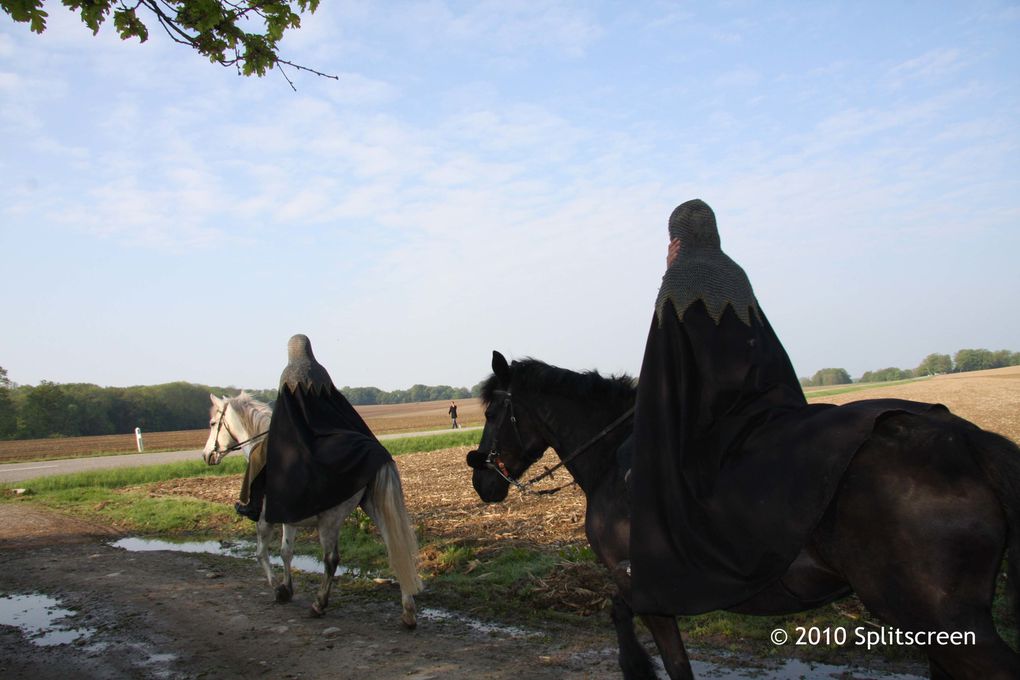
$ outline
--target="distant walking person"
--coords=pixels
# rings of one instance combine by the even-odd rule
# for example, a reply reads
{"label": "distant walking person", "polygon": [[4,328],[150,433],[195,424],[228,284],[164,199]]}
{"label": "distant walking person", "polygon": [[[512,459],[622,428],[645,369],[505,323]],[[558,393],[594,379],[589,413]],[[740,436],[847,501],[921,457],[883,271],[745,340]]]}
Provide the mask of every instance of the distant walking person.
{"label": "distant walking person", "polygon": [[458,417],[457,412],[457,406],[455,401],[451,401],[451,405],[448,410],[448,413],[451,419],[451,429],[457,429],[460,427],[457,420]]}

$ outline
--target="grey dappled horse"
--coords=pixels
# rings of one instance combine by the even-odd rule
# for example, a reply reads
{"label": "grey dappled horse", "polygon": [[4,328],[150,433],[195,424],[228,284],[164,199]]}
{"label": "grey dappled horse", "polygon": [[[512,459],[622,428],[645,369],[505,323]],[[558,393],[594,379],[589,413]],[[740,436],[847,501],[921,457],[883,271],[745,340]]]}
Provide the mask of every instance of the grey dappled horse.
{"label": "grey dappled horse", "polygon": [[[369,485],[336,506],[296,524],[284,524],[282,528],[281,555],[284,566],[284,575],[280,584],[275,584],[268,552],[268,543],[276,525],[265,522],[264,511],[257,523],[256,556],[271,587],[275,586],[277,602],[290,601],[293,594],[291,566],[295,538],[299,527],[316,527],[323,552],[324,575],[311,611],[313,616],[322,616],[327,606],[334,575],[339,563],[339,533],[345,518],[360,505],[380,530],[388,552],[390,566],[400,586],[403,612],[400,620],[408,628],[416,627],[416,610],[413,596],[421,591],[422,583],[418,574],[418,544],[407,514],[399,475],[395,464],[391,461],[377,472]],[[203,452],[203,458],[208,465],[217,465],[231,449],[268,431],[272,413],[270,407],[242,392],[240,396],[231,398],[211,396],[210,433]],[[267,445],[263,438],[250,446],[257,447]]]}

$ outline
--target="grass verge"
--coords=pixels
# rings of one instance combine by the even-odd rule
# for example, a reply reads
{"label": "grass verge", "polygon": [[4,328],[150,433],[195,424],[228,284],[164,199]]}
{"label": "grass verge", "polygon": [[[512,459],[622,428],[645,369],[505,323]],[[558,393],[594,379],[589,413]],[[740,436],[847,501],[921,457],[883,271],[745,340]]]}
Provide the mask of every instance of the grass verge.
{"label": "grass verge", "polygon": [[394,456],[409,453],[433,451],[461,446],[477,445],[480,441],[482,430],[472,430],[467,432],[457,431],[435,435],[416,436],[397,439],[388,439],[381,442],[386,449]]}
{"label": "grass verge", "polygon": [[928,379],[927,375],[926,377],[914,378],[896,381],[892,381],[875,383],[858,383],[850,385],[840,386],[835,386],[831,388],[808,388],[804,389],[805,398],[810,399],[831,396],[847,393],[900,385]]}

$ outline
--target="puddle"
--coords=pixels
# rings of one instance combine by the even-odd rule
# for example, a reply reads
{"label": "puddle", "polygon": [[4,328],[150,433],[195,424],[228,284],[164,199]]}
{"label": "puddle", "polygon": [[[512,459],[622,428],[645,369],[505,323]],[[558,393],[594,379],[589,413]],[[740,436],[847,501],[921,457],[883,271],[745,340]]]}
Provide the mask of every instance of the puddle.
{"label": "puddle", "polygon": [[[924,680],[924,676],[891,672],[851,666],[840,666],[792,659],[758,668],[746,668],[747,661],[734,656],[732,665],[701,661],[692,659],[691,664],[696,677],[718,680],[802,680],[806,678],[842,680]],[[663,669],[659,677],[665,677]],[[734,666],[746,666],[742,668]]]}
{"label": "puddle", "polygon": [[38,646],[52,646],[68,644],[87,639],[93,635],[95,631],[89,628],[73,628],[58,622],[75,615],[74,611],[62,608],[59,601],[44,595],[34,593],[25,595],[13,595],[0,597],[0,624],[19,628],[30,642]]}
{"label": "puddle", "polygon": [[[128,537],[110,543],[111,546],[133,552],[164,551],[211,554],[251,560],[255,560],[255,543],[250,541],[241,541],[231,542],[210,540],[206,541],[192,541],[174,542],[165,540]],[[311,573],[320,574],[325,570],[321,559],[308,555],[294,555],[291,564],[294,570]],[[337,574],[352,575],[361,575],[359,571],[340,565],[337,570]],[[282,559],[271,552],[270,561],[273,566],[282,568]]]}
{"label": "puddle", "polygon": [[[803,661],[794,659],[784,661],[764,662],[759,659],[729,653],[688,648],[694,676],[700,680],[924,680],[928,676],[902,673],[856,665],[843,666]],[[600,650],[589,650],[571,655],[572,664],[578,669],[605,668],[617,668],[618,649],[608,647]],[[657,651],[649,644],[645,645],[652,657],[652,663],[658,680],[669,680]]]}
{"label": "puddle", "polygon": [[492,623],[488,623],[460,614],[437,608],[423,608],[418,610],[418,617],[427,621],[452,621],[460,623],[479,633],[487,635],[498,635],[506,637],[522,639],[532,637],[540,637],[542,633],[514,626]]}

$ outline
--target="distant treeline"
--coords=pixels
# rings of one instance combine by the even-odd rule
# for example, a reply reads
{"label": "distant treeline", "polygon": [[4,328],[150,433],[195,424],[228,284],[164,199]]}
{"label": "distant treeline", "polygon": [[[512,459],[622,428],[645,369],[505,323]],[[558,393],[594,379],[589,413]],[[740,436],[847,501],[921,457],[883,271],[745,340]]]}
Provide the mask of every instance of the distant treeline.
{"label": "distant treeline", "polygon": [[[177,382],[154,386],[108,387],[79,383],[61,384],[45,381],[36,386],[14,385],[7,378],[7,371],[0,366],[0,439],[27,439],[57,436],[82,436],[133,433],[136,426],[145,431],[170,431],[200,429],[208,426],[210,403],[208,394],[235,396],[241,391],[234,387],[220,387]],[[471,390],[446,386],[415,385],[411,389],[388,392],[373,387],[361,388],[343,387],[342,391],[354,405],[385,404],[466,398],[472,396]],[[275,402],[277,390],[246,390],[255,398],[268,403]]]}
{"label": "distant treeline", "polygon": [[375,387],[344,387],[340,390],[353,405],[366,405],[408,403],[444,400],[466,399],[480,394],[480,383],[470,390],[464,387],[456,388],[447,385],[433,386],[417,384],[406,390],[385,391]]}
{"label": "distant treeline", "polygon": [[[1012,352],[1008,350],[991,351],[984,349],[961,349],[954,355],[933,353],[927,356],[915,369],[903,369],[892,367],[865,372],[856,382],[864,383],[894,381],[957,372],[966,372],[1020,365],[1020,352]],[[800,381],[803,386],[821,386],[847,384],[855,382],[846,370],[841,368],[827,368],[817,371],[812,378],[801,377]]]}
{"label": "distant treeline", "polygon": [[[61,384],[45,381],[36,386],[11,384],[6,370],[0,366],[0,439],[26,439],[59,436],[79,436],[133,433],[135,427],[141,427],[143,431],[169,431],[199,429],[207,427],[210,404],[208,394],[235,396],[240,392],[239,388],[210,386],[179,382],[153,386],[107,387],[81,383]],[[962,349],[952,356],[945,354],[930,354],[914,369],[888,368],[865,372],[856,382],[880,382],[947,373],[981,370],[1020,364],[1020,353],[1006,350]],[[344,387],[340,389],[353,405],[389,404],[462,399],[479,396],[480,383],[471,389],[417,384],[406,390],[385,391],[374,387]],[[841,368],[827,368],[817,371],[812,378],[799,378],[803,386],[816,386],[850,384],[854,381],[846,370]],[[276,389],[246,391],[256,398],[271,404],[276,398]]]}

